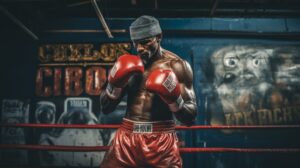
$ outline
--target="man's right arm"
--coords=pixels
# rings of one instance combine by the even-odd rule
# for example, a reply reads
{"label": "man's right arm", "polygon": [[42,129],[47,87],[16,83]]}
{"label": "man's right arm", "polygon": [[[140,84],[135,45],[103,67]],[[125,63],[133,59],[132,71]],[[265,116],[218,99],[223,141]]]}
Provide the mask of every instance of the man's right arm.
{"label": "man's right arm", "polygon": [[126,54],[119,57],[109,73],[108,78],[108,82],[105,91],[101,93],[100,98],[101,111],[106,114],[111,112],[115,110],[116,107],[119,103],[124,95],[124,89],[127,85],[129,78],[138,73],[143,73],[144,71],[144,67],[142,61],[138,56]]}
{"label": "man's right arm", "polygon": [[107,95],[106,91],[103,91],[100,95],[100,105],[101,111],[105,114],[111,113],[111,112],[115,110],[117,106],[120,102],[123,96],[125,91],[124,90],[122,94],[121,92],[121,96],[118,96],[120,97],[116,99],[112,99]]}

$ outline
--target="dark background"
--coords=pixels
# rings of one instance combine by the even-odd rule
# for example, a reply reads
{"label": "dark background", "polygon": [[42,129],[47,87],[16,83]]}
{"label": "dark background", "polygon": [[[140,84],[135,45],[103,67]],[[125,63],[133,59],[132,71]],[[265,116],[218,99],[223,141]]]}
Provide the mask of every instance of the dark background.
{"label": "dark background", "polygon": [[[39,63],[38,58],[38,46],[45,44],[92,43],[96,44],[114,42],[130,42],[128,28],[133,19],[144,14],[152,15],[159,18],[164,32],[162,46],[176,53],[190,62],[194,71],[194,83],[199,111],[196,124],[203,125],[209,124],[204,114],[205,108],[203,91],[200,84],[203,80],[204,75],[201,68],[203,61],[210,55],[212,50],[221,46],[232,44],[287,46],[299,46],[300,34],[300,2],[296,0],[102,0],[97,2],[100,9],[114,35],[113,40],[107,37],[90,1],[68,0],[0,0],[0,66],[1,70],[0,99],[23,99],[36,100],[35,89],[35,83],[36,71]],[[201,130],[181,132],[180,136],[184,141],[187,147],[259,147],[299,147],[299,130],[273,130],[264,132],[256,131],[249,133],[240,133],[226,134],[213,130]],[[199,153],[197,154],[183,154],[184,167],[206,167],[210,168],[235,167],[257,168],[264,167],[299,167],[300,153],[242,153]],[[37,40],[19,25],[25,26],[39,38]],[[29,156],[30,164],[35,165],[35,153]],[[56,32],[52,30],[73,30],[73,32]],[[126,30],[122,33],[114,33],[115,30]],[[87,33],[80,32],[79,30],[93,30]],[[92,97],[93,101],[97,101],[97,97]],[[34,141],[29,138],[30,143]]]}

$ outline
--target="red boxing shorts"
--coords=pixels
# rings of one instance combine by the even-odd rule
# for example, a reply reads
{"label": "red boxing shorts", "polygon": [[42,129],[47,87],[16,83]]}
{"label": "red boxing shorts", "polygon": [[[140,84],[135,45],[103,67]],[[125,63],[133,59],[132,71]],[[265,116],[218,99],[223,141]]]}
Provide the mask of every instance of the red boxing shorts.
{"label": "red boxing shorts", "polygon": [[182,162],[177,144],[178,140],[175,130],[175,125],[173,121],[145,122],[137,122],[126,119],[124,119],[120,127],[117,131],[115,137],[109,150],[107,151],[103,161],[100,167],[103,168],[155,168],[182,168]]}

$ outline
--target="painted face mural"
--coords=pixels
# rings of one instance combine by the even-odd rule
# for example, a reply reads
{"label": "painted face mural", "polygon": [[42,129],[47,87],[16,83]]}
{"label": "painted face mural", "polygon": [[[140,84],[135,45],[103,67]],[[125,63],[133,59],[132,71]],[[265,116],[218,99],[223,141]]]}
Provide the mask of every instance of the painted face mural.
{"label": "painted face mural", "polygon": [[[288,50],[290,54],[279,52],[277,48],[264,47],[260,46],[226,46],[214,52],[210,58],[213,68],[214,73],[213,86],[215,90],[215,95],[210,105],[211,113],[211,124],[216,125],[224,124],[229,125],[248,125],[283,124],[294,123],[300,121],[299,113],[294,103],[298,102],[295,97],[299,79],[298,67],[295,54],[291,54],[291,49]],[[285,92],[294,90],[292,94],[288,94]],[[286,96],[294,94],[293,98]]]}
{"label": "painted face mural", "polygon": [[37,103],[35,113],[35,118],[37,123],[50,124],[54,124],[55,122],[56,108],[55,104],[49,101],[41,101]]}
{"label": "painted face mural", "polygon": [[251,86],[259,84],[263,82],[271,82],[270,68],[269,61],[269,56],[266,50],[247,47],[237,46],[233,46],[235,47],[230,47],[224,48],[218,51],[213,55],[212,60],[215,66],[216,84],[220,86],[225,84],[230,84],[234,83],[237,87],[238,86],[242,88]]}

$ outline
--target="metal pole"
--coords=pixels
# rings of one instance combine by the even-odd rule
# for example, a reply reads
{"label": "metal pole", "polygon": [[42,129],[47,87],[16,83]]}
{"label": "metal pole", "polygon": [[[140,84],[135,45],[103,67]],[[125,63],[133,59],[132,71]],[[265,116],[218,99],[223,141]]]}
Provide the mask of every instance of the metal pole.
{"label": "metal pole", "polygon": [[217,8],[219,1],[218,0],[214,0],[213,5],[210,12],[210,16],[213,16]]}
{"label": "metal pole", "polygon": [[19,26],[28,34],[35,40],[39,40],[39,38],[31,31],[19,20],[7,10],[0,5],[0,11],[2,12],[10,18],[13,22]]}
{"label": "metal pole", "polygon": [[102,24],[103,27],[109,38],[113,38],[113,35],[112,35],[110,30],[107,25],[103,16],[96,2],[96,0],[91,0],[93,6],[95,10],[98,17],[98,18]]}
{"label": "metal pole", "polygon": [[74,7],[84,5],[91,3],[89,0],[81,2],[80,2],[69,4],[68,3],[67,7]]}

